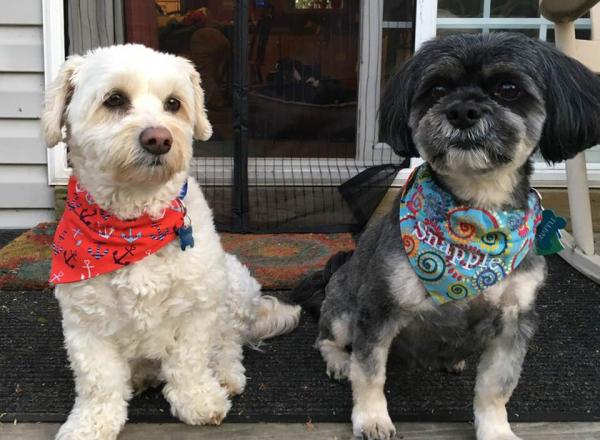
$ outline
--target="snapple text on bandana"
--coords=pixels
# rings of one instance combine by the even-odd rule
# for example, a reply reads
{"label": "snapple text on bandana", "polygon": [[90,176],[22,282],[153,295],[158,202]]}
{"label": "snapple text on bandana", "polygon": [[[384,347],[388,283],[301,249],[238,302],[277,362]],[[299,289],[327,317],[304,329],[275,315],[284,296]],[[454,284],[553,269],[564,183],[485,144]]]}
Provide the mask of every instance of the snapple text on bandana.
{"label": "snapple text on bandana", "polygon": [[501,264],[503,259],[495,257],[489,257],[488,254],[477,252],[475,250],[469,251],[459,247],[447,241],[442,237],[436,234],[435,230],[429,227],[421,221],[417,221],[413,230],[413,234],[419,241],[423,242],[436,249],[448,257],[448,261],[453,265],[459,265],[467,269],[473,269],[477,267],[487,267],[488,265]]}

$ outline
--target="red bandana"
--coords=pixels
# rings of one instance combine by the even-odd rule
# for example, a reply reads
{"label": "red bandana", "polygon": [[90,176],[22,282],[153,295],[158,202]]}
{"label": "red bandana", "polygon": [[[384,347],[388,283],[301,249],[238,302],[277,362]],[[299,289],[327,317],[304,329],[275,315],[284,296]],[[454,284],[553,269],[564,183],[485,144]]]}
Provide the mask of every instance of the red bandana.
{"label": "red bandana", "polygon": [[120,220],[98,206],[88,192],[81,187],[73,175],[69,181],[65,211],[57,227],[52,246],[53,256],[49,282],[53,284],[69,283],[84,280],[117,270],[132,263],[136,262],[158,251],[177,237],[177,230],[184,225],[184,208],[179,198],[172,201],[160,219],[153,219],[147,213],[133,220]]}

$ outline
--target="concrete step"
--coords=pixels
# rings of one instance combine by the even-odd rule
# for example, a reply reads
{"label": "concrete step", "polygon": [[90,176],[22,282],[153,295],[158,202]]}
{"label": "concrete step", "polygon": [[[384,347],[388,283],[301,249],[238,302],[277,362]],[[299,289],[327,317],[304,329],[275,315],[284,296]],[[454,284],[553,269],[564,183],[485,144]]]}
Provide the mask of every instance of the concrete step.
{"label": "concrete step", "polygon": [[[127,424],[118,440],[318,440],[351,440],[352,436],[350,424],[322,423],[289,424],[271,423],[259,423],[251,424],[227,423],[219,427],[194,427],[181,424]],[[600,423],[519,423],[513,425],[515,433],[526,440],[600,440]],[[473,426],[466,423],[397,423],[397,440],[475,440]],[[0,439],[43,440],[52,439],[58,429],[59,424],[0,424]]]}

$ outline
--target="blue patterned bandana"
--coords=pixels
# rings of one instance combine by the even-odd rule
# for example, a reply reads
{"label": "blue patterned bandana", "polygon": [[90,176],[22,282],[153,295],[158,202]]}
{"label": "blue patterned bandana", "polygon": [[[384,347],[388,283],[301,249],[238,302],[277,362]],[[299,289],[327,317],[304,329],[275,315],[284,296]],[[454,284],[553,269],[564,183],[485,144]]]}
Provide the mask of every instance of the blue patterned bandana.
{"label": "blue patterned bandana", "polygon": [[491,211],[456,204],[453,196],[434,183],[428,164],[424,164],[416,169],[404,188],[400,205],[400,223],[403,245],[414,270],[435,302],[439,304],[474,296],[504,279],[517,267],[534,245],[536,228],[541,218],[541,209],[539,197],[533,189],[529,195],[527,210]]}

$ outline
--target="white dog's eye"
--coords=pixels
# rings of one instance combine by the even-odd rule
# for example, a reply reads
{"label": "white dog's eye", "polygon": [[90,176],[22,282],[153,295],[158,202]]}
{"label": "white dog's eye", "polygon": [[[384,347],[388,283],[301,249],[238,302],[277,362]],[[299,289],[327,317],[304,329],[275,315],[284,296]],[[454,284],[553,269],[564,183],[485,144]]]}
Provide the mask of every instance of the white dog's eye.
{"label": "white dog's eye", "polygon": [[494,93],[496,96],[506,101],[512,101],[518,99],[521,95],[521,91],[518,86],[513,83],[506,82],[498,84]]}
{"label": "white dog's eye", "polygon": [[123,94],[115,92],[110,95],[104,102],[104,103],[107,107],[116,108],[124,106],[127,102],[127,100]]}
{"label": "white dog's eye", "polygon": [[175,98],[171,97],[165,102],[165,110],[172,112],[177,112],[180,108],[181,104],[179,100]]}

